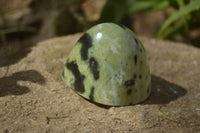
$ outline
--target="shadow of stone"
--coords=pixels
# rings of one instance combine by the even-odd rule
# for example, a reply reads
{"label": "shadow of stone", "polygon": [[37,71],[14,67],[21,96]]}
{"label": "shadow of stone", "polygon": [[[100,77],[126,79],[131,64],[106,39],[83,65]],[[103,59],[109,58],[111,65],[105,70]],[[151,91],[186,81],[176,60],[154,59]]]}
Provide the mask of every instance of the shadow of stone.
{"label": "shadow of stone", "polygon": [[152,83],[151,87],[152,91],[151,89],[151,94],[149,98],[141,104],[168,104],[168,103],[177,99],[183,96],[187,93],[186,89],[183,88],[175,84],[165,80],[161,78],[154,75],[151,75],[152,82],[150,83]]}
{"label": "shadow of stone", "polygon": [[14,64],[18,62],[22,59],[27,56],[29,52],[31,52],[30,48],[26,48],[26,49],[18,51],[18,52],[13,53],[9,55],[4,56],[0,56],[0,67],[8,66]]}
{"label": "shadow of stone", "polygon": [[0,78],[0,97],[6,96],[9,95],[21,95],[29,92],[31,90],[28,87],[19,85],[19,84],[16,83],[19,81],[29,81],[33,83],[44,84],[45,82],[45,78],[38,72],[34,70],[26,70],[28,71],[23,71],[17,72],[7,77],[4,77]]}
{"label": "shadow of stone", "polygon": [[98,103],[97,103],[93,101],[91,101],[81,96],[82,98],[91,103],[101,108],[108,109],[110,109],[112,107],[114,106],[105,105]]}
{"label": "shadow of stone", "polygon": [[[150,104],[168,104],[168,103],[177,99],[183,96],[187,93],[186,89],[182,88],[182,87],[168,81],[154,75],[151,75],[151,90],[151,94],[149,98],[143,102],[142,101],[141,105]],[[100,107],[106,109],[108,109],[113,106],[99,104],[94,102],[92,102],[86,99],[88,101]],[[133,105],[128,105],[131,106],[135,106]],[[119,106],[114,106],[117,107]]]}
{"label": "shadow of stone", "polygon": [[[138,104],[144,105],[149,104],[168,104],[168,103],[177,99],[183,96],[187,93],[186,89],[183,88],[175,84],[161,78],[154,75],[151,75],[151,94],[149,98],[143,102]],[[91,101],[81,96],[82,98],[95,105],[101,108],[108,109],[112,107],[123,107],[121,106],[113,106],[105,105]],[[129,106],[135,106],[133,105],[126,105]]]}

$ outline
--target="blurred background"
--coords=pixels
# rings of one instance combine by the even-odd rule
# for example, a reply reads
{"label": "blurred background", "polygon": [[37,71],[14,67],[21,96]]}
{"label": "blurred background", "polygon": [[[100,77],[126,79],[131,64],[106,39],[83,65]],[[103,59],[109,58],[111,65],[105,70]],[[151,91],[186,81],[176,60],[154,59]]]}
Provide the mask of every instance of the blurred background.
{"label": "blurred background", "polygon": [[22,49],[33,46],[38,42],[49,38],[82,32],[96,24],[104,22],[112,22],[125,25],[138,34],[136,35],[160,39],[166,39],[174,41],[183,42],[196,47],[200,47],[200,0],[0,0],[0,56],[3,56],[18,52]]}

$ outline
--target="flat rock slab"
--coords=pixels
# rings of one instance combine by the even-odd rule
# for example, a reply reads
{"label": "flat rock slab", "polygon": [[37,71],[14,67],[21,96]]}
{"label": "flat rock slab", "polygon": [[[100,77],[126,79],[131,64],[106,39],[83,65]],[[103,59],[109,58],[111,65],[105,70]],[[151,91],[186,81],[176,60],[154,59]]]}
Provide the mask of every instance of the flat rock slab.
{"label": "flat rock slab", "polygon": [[82,34],[76,34],[70,36],[55,38],[40,43],[30,49],[19,52],[23,55],[15,56],[19,54],[0,57],[0,132],[8,133],[13,132],[17,133],[26,132],[30,133],[47,132],[54,133],[59,132],[95,133],[93,132],[102,133],[124,132],[143,133],[195,133],[200,131],[200,49],[184,44],[157,40],[140,37],[146,49],[150,65],[152,80],[152,92],[150,97],[143,103],[131,106],[119,107],[114,107],[104,106],[92,103],[77,95],[74,91],[67,87],[61,79],[61,75],[63,67],[72,48],[75,43]]}

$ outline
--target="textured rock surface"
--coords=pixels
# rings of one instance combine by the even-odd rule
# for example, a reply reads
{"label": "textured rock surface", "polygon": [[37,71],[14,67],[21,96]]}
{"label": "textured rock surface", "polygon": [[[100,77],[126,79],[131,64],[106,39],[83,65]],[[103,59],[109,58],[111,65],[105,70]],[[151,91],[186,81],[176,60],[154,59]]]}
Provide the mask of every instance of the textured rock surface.
{"label": "textured rock surface", "polygon": [[73,46],[81,34],[77,34],[70,36],[57,38],[48,40],[40,43],[36,46],[32,48],[30,52],[25,54],[16,60],[12,56],[1,58],[0,63],[0,132],[107,132],[143,132],[160,132],[171,133],[183,132],[192,133],[200,131],[200,68],[200,49],[185,45],[186,44],[158,41],[140,37],[146,49],[150,65],[152,80],[152,92],[150,98],[143,103],[134,106],[116,107],[110,107],[97,105],[86,100],[76,94],[73,90],[69,89],[61,79],[61,74],[68,55]]}

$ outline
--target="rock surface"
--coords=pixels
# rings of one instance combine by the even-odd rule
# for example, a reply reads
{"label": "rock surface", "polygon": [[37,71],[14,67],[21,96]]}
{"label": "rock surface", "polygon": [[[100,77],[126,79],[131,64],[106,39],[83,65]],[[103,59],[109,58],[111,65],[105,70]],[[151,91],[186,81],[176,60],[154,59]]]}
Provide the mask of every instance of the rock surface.
{"label": "rock surface", "polygon": [[113,107],[98,105],[90,102],[77,95],[74,91],[67,87],[61,79],[61,74],[69,53],[75,43],[79,38],[81,34],[77,34],[69,36],[56,38],[39,43],[31,49],[25,50],[19,58],[15,58],[15,55],[3,57],[0,57],[0,132],[20,132],[69,132],[103,132],[107,133],[118,132],[139,132],[146,133],[151,132],[174,133],[181,132],[194,133],[200,131],[200,56],[200,49],[183,44],[157,40],[140,37],[146,49],[150,65],[152,80],[152,92],[150,97],[143,103],[131,106],[117,107]]}

